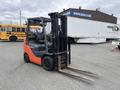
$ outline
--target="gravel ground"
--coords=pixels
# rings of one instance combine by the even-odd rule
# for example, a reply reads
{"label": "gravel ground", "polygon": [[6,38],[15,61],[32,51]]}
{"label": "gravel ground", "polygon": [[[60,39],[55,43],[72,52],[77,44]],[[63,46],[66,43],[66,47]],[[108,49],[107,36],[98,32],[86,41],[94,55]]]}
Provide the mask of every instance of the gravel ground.
{"label": "gravel ground", "polygon": [[119,90],[120,88],[120,52],[118,51],[111,52],[111,44],[107,43],[108,44],[87,45],[81,44],[76,45],[72,45],[72,62],[71,67],[77,68],[77,69],[82,70],[93,73],[98,77],[91,76],[87,76],[86,74],[80,74],[80,76],[86,78],[91,81],[89,85],[87,82],[88,81],[83,80],[79,81],[72,79],[56,72],[50,72],[46,71],[40,66],[30,63],[28,64],[24,63],[23,58],[23,53],[22,42],[0,42],[0,90]]}

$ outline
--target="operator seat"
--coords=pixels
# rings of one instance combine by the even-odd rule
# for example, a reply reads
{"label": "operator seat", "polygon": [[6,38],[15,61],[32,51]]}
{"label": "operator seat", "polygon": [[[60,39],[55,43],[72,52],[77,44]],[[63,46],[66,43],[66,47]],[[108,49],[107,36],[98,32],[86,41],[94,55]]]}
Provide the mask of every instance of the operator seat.
{"label": "operator seat", "polygon": [[43,32],[38,32],[37,30],[35,34],[34,32],[35,37],[37,42],[41,44],[44,44],[44,36]]}

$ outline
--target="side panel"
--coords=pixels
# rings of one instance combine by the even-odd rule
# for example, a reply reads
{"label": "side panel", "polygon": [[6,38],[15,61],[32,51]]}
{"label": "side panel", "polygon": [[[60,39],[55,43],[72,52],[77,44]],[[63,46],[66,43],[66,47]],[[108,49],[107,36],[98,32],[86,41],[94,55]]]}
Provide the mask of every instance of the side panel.
{"label": "side panel", "polygon": [[42,63],[41,62],[41,58],[37,57],[33,54],[31,49],[26,43],[26,39],[24,39],[24,52],[27,53],[30,59],[30,61],[36,64],[37,64],[41,65]]}
{"label": "side panel", "polygon": [[71,37],[83,37],[81,38],[86,37],[94,37],[109,38],[118,38],[120,32],[119,31],[115,31],[114,28],[115,26],[116,28],[116,24],[102,22],[89,20],[77,18],[68,16],[67,23],[68,21],[68,28],[67,26],[68,30],[68,35]]}
{"label": "side panel", "polygon": [[9,37],[7,36],[7,32],[1,32],[1,40],[9,40]]}
{"label": "side panel", "polygon": [[25,36],[25,33],[17,32],[1,32],[0,35],[0,39],[3,40],[8,40],[9,42],[9,38],[12,36],[16,36],[18,40],[24,40]]}
{"label": "side panel", "polygon": [[17,36],[18,40],[24,40],[25,34],[25,32],[11,32],[11,35],[14,36],[14,35]]}

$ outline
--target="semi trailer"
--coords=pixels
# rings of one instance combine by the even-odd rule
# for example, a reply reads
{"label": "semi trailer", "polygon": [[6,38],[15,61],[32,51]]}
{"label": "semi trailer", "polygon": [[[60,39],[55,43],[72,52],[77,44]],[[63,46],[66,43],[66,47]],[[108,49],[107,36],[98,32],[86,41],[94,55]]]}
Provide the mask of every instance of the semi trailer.
{"label": "semi trailer", "polygon": [[[118,39],[120,38],[120,29],[119,25],[113,23],[98,21],[92,20],[81,18],[74,17],[70,16],[67,16],[67,24],[68,36],[70,39],[72,43],[97,43],[106,42],[107,40]],[[51,26],[50,24],[52,23],[47,23],[47,26],[46,27],[49,32],[50,30],[48,29],[52,27]]]}
{"label": "semi trailer", "polygon": [[67,19],[68,24],[67,29],[68,27],[68,36],[72,38],[75,41],[73,42],[80,43],[95,43],[106,42],[106,40],[113,39],[118,39],[120,35],[120,31],[118,25],[116,24],[105,22],[91,20],[79,18],[68,16],[68,21]]}

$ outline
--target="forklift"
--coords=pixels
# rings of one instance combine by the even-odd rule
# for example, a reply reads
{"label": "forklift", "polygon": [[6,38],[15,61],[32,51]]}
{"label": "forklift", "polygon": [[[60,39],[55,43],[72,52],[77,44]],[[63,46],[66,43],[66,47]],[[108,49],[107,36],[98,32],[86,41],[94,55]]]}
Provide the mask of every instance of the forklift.
{"label": "forklift", "polygon": [[[29,18],[27,24],[26,38],[24,40],[24,61],[27,63],[31,62],[37,64],[37,65],[41,65],[45,70],[50,71],[57,71],[62,74],[73,78],[79,80],[87,81],[88,82],[92,82],[89,79],[80,77],[81,76],[70,74],[64,71],[64,69],[66,69],[70,70],[74,72],[81,73],[79,74],[93,75],[93,73],[89,72],[83,71],[69,67],[69,66],[71,63],[71,50],[70,43],[69,39],[67,35],[67,16],[61,15],[57,12],[54,13],[49,13],[50,19],[49,18],[39,17],[33,18]],[[42,26],[42,30],[35,33],[31,35],[30,26],[37,25],[38,25]],[[50,23],[51,27],[48,34],[48,31],[46,29],[48,23]]]}

